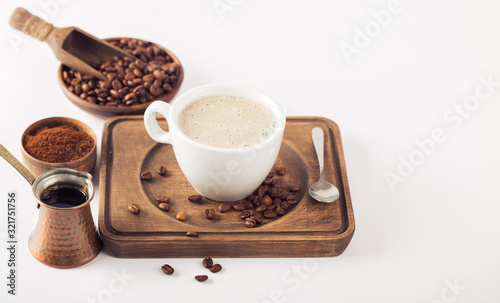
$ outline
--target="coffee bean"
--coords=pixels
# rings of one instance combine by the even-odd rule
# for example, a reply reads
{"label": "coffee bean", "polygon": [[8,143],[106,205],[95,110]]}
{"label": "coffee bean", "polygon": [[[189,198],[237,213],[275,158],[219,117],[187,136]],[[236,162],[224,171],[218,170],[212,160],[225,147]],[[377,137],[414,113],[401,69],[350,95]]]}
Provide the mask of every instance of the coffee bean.
{"label": "coffee bean", "polygon": [[267,192],[269,188],[269,186],[265,185],[263,185],[258,188],[258,196],[261,200]]}
{"label": "coffee bean", "polygon": [[246,198],[247,201],[253,202],[253,201],[256,196],[255,194],[252,194],[247,197]]}
{"label": "coffee bean", "polygon": [[273,172],[269,172],[269,173],[266,178],[273,178],[274,177],[274,173]]}
{"label": "coffee bean", "polygon": [[138,215],[140,213],[140,209],[138,205],[139,204],[133,203],[128,206],[128,210],[135,215]]}
{"label": "coffee bean", "polygon": [[167,168],[166,167],[162,165],[163,166],[159,166],[157,170],[158,174],[162,176],[165,176],[167,172]]}
{"label": "coffee bean", "polygon": [[162,271],[167,275],[172,275],[174,273],[174,269],[169,265],[168,264],[164,264],[161,268]]}
{"label": "coffee bean", "polygon": [[261,201],[261,205],[269,206],[273,204],[273,202],[272,198],[267,195],[263,197]]}
{"label": "coffee bean", "polygon": [[286,210],[280,207],[277,207],[276,209],[276,213],[279,215],[284,215],[286,212]]}
{"label": "coffee bean", "polygon": [[299,185],[289,185],[288,187],[291,193],[292,192],[298,192],[300,189]]}
{"label": "coffee bean", "polygon": [[273,179],[271,178],[266,178],[262,183],[262,184],[267,185],[271,185],[273,183]]}
{"label": "coffee bean", "polygon": [[253,200],[253,202],[252,200],[254,206],[258,206],[262,203],[260,203],[261,198],[260,200],[259,196],[255,196]]}
{"label": "coffee bean", "polygon": [[286,168],[284,166],[280,166],[276,168],[276,173],[281,176],[285,174],[286,174]]}
{"label": "coffee bean", "polygon": [[258,205],[260,206],[256,207],[256,211],[260,213],[261,213],[267,210],[267,206],[265,205]]}
{"label": "coffee bean", "polygon": [[293,194],[289,194],[286,199],[286,200],[289,204],[294,205],[298,203],[297,197]]}
{"label": "coffee bean", "polygon": [[250,228],[252,228],[256,226],[257,222],[255,219],[250,217],[245,219],[245,224],[244,222],[245,227]]}
{"label": "coffee bean", "polygon": [[245,205],[243,200],[239,200],[241,201],[234,202],[232,206],[233,209],[239,211],[243,210],[245,209]]}
{"label": "coffee bean", "polygon": [[170,209],[170,205],[168,203],[162,202],[164,203],[160,203],[158,206],[161,210],[166,211],[168,212]]}
{"label": "coffee bean", "polygon": [[269,195],[274,198],[281,197],[281,196],[283,193],[283,191],[279,188],[278,188],[273,187],[269,189]]}
{"label": "coffee bean", "polygon": [[156,197],[157,202],[162,203],[169,203],[170,201],[170,197],[167,196],[163,194],[161,194]]}
{"label": "coffee bean", "polygon": [[289,202],[285,201],[283,201],[282,203],[281,201],[280,207],[284,209],[285,210],[289,210],[291,208],[291,204]]}
{"label": "coffee bean", "polygon": [[240,218],[243,219],[245,219],[251,216],[252,214],[252,212],[248,210],[243,210],[240,214]]}
{"label": "coffee bean", "polygon": [[205,282],[208,278],[208,276],[206,275],[199,275],[195,276],[195,279],[199,282]]}
{"label": "coffee bean", "polygon": [[256,223],[260,224],[261,222],[262,224],[262,219],[263,217],[261,213],[257,212],[253,214],[250,218],[256,221]]}
{"label": "coffee bean", "polygon": [[282,200],[286,200],[287,198],[290,194],[289,192],[283,192],[281,196],[279,198]]}
{"label": "coffee bean", "polygon": [[245,209],[249,210],[253,208],[253,203],[249,201],[245,201],[244,203],[245,207]]}
{"label": "coffee bean", "polygon": [[142,79],[146,82],[153,82],[155,78],[153,75],[154,74],[148,74],[144,76],[143,77]]}
{"label": "coffee bean", "polygon": [[272,181],[272,186],[274,187],[278,187],[276,188],[282,187],[282,181],[278,179]]}
{"label": "coffee bean", "polygon": [[276,209],[276,205],[272,204],[268,206],[267,205],[267,210],[275,210]]}
{"label": "coffee bean", "polygon": [[264,217],[267,218],[273,218],[277,216],[277,215],[276,211],[272,210],[266,210],[264,213]]}
{"label": "coffee bean", "polygon": [[279,198],[274,198],[273,200],[273,204],[277,206],[277,207],[281,205],[282,200]]}
{"label": "coffee bean", "polygon": [[221,271],[222,270],[222,266],[219,264],[214,264],[211,268],[210,266],[210,270],[212,273],[216,273]]}
{"label": "coffee bean", "polygon": [[151,172],[147,171],[146,172],[142,172],[140,176],[142,180],[146,180],[146,181],[151,179],[152,177],[152,176]]}
{"label": "coffee bean", "polygon": [[213,262],[212,258],[208,257],[209,258],[204,258],[202,262],[203,266],[208,269],[209,269],[213,266]]}
{"label": "coffee bean", "polygon": [[187,217],[187,215],[185,211],[181,211],[177,213],[176,218],[177,220],[184,221]]}
{"label": "coffee bean", "polygon": [[205,217],[210,220],[211,219],[213,219],[215,217],[215,213],[214,209],[205,209],[204,212]]}
{"label": "coffee bean", "polygon": [[190,201],[196,203],[200,202],[202,200],[202,196],[200,195],[192,195],[187,199]]}
{"label": "coffee bean", "polygon": [[197,232],[195,231],[188,231],[186,234],[186,236],[191,237],[197,237],[199,236]]}
{"label": "coffee bean", "polygon": [[232,208],[232,203],[230,202],[221,202],[223,203],[219,204],[218,209],[221,213],[224,213],[228,211]]}

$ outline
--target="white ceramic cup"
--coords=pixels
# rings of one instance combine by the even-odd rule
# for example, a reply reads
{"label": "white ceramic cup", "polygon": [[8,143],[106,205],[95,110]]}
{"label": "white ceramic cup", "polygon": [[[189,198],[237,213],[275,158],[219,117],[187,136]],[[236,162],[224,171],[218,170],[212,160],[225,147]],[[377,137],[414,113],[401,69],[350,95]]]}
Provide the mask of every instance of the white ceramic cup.
{"label": "white ceramic cup", "polygon": [[[217,201],[234,201],[242,199],[249,195],[261,184],[273,167],[280,149],[286,121],[286,116],[283,108],[270,97],[255,89],[245,86],[229,84],[210,84],[191,89],[179,96],[170,104],[160,101],[153,102],[146,110],[144,116],[144,121],[147,132],[156,142],[171,144],[178,163],[186,178],[198,193],[210,199]],[[214,95],[237,96],[249,99],[263,104],[274,114],[277,123],[275,129],[269,138],[256,145],[232,149],[209,146],[195,141],[184,134],[179,127],[179,116],[188,105],[201,99]],[[156,118],[157,113],[165,117],[167,121],[169,130],[168,132],[161,129],[158,124]]]}

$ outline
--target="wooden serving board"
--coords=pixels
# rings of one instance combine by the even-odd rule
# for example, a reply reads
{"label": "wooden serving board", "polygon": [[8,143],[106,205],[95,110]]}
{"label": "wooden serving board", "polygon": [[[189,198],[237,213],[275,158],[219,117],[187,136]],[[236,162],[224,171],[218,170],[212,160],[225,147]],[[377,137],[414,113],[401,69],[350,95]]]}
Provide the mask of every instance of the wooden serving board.
{"label": "wooden serving board", "polygon": [[[101,157],[99,230],[105,245],[111,254],[117,257],[142,258],[183,257],[321,257],[339,255],[344,251],[352,238],[355,227],[339,128],[334,122],[325,118],[313,117],[288,117],[281,149],[276,164],[288,168],[285,176],[274,176],[286,185],[300,184],[300,191],[295,193],[299,201],[293,208],[284,215],[273,219],[265,219],[263,223],[253,228],[245,227],[239,211],[219,212],[216,207],[221,203],[204,199],[199,204],[186,200],[190,195],[197,194],[183,175],[176,161],[171,145],[157,143],[150,138],[145,129],[142,116],[123,116],[111,118],[106,122],[103,132]],[[325,130],[325,178],[339,187],[340,199],[332,203],[319,203],[312,199],[307,192],[308,187],[319,178],[318,163],[311,136],[311,129],[317,126]],[[171,197],[170,212],[161,211],[155,198],[161,193]],[[140,215],[133,215],[126,207],[132,203],[137,203],[141,209]],[[211,220],[206,219],[203,212],[207,208],[216,209],[216,217]],[[151,171],[154,177],[148,181],[140,180],[141,171]],[[168,172],[166,176],[160,176],[155,172],[160,165],[167,166]],[[174,218],[179,211],[185,211],[188,217],[184,222]],[[199,237],[188,237],[184,234],[189,231],[197,231]],[[167,130],[166,121],[159,121],[161,126]]]}

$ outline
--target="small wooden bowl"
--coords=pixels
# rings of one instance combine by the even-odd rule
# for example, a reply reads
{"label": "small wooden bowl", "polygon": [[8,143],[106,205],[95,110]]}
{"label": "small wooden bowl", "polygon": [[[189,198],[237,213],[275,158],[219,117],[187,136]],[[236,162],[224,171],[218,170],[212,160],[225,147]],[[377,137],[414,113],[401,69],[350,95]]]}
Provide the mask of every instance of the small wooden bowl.
{"label": "small wooden bowl", "polygon": [[[170,92],[160,95],[153,100],[148,102],[136,105],[124,107],[116,107],[104,106],[88,102],[70,91],[63,79],[62,73],[66,67],[61,64],[58,70],[57,79],[58,77],[58,83],[66,97],[73,103],[79,107],[87,111],[92,113],[110,116],[115,115],[122,115],[143,114],[147,107],[154,101],[161,101],[170,102],[175,97],[182,83],[184,75],[183,67],[177,57],[167,49],[155,43],[144,40],[133,38],[134,39],[145,42],[153,43],[155,45],[166,52],[172,59],[175,63],[179,64],[180,68],[177,82]],[[132,39],[132,38],[122,37],[117,37],[113,38],[108,38],[103,40],[110,41],[122,39]]]}
{"label": "small wooden bowl", "polygon": [[[50,118],[42,119],[30,125],[24,132],[21,139],[22,162],[31,173],[36,177],[37,177],[44,172],[57,168],[68,168],[91,173],[95,166],[97,154],[97,149],[96,147],[97,143],[95,133],[89,126],[78,120],[65,117],[52,117]],[[94,144],[90,152],[81,158],[70,162],[55,163],[43,161],[32,156],[27,152],[24,146],[24,139],[29,134],[33,134],[38,130],[44,127],[54,127],[69,124],[74,126],[79,130],[84,132],[90,136],[94,140]]]}

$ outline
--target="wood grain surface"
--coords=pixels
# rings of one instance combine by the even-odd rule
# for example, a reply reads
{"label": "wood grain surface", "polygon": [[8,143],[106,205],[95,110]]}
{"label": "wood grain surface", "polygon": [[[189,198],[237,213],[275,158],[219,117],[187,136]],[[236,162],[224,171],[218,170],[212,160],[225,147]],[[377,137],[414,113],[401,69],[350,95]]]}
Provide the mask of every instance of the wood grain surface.
{"label": "wood grain surface", "polygon": [[[287,173],[283,176],[274,176],[286,185],[297,184],[301,190],[295,194],[300,201],[284,215],[271,219],[264,219],[263,223],[254,228],[245,228],[237,210],[221,214],[216,207],[221,203],[204,199],[197,204],[187,200],[190,195],[197,194],[183,175],[177,163],[171,146],[153,141],[146,132],[143,122],[143,116],[124,116],[109,119],[106,123],[103,132],[101,159],[99,229],[106,247],[111,254],[118,257],[140,258],[171,257],[319,257],[339,255],[345,250],[353,235],[355,225],[339,129],[335,123],[328,119],[316,117],[288,117],[282,146],[275,166],[287,167]],[[308,187],[319,178],[318,164],[311,137],[311,129],[317,126],[325,130],[325,178],[339,187],[340,199],[331,204],[315,202],[307,192]],[[171,209],[167,212],[160,210],[155,197],[161,194],[169,196]],[[133,215],[126,207],[132,203],[137,203],[141,209],[140,215]],[[216,217],[211,220],[206,219],[203,212],[207,208],[215,208]],[[140,180],[140,173],[144,171],[151,171],[154,177],[148,181]],[[164,177],[155,172],[160,165],[167,166],[168,172]],[[185,211],[188,218],[184,221],[176,220],[175,216],[180,211]],[[189,231],[197,231],[199,237],[188,237],[184,234]],[[162,127],[167,127],[165,121],[159,121]]]}

